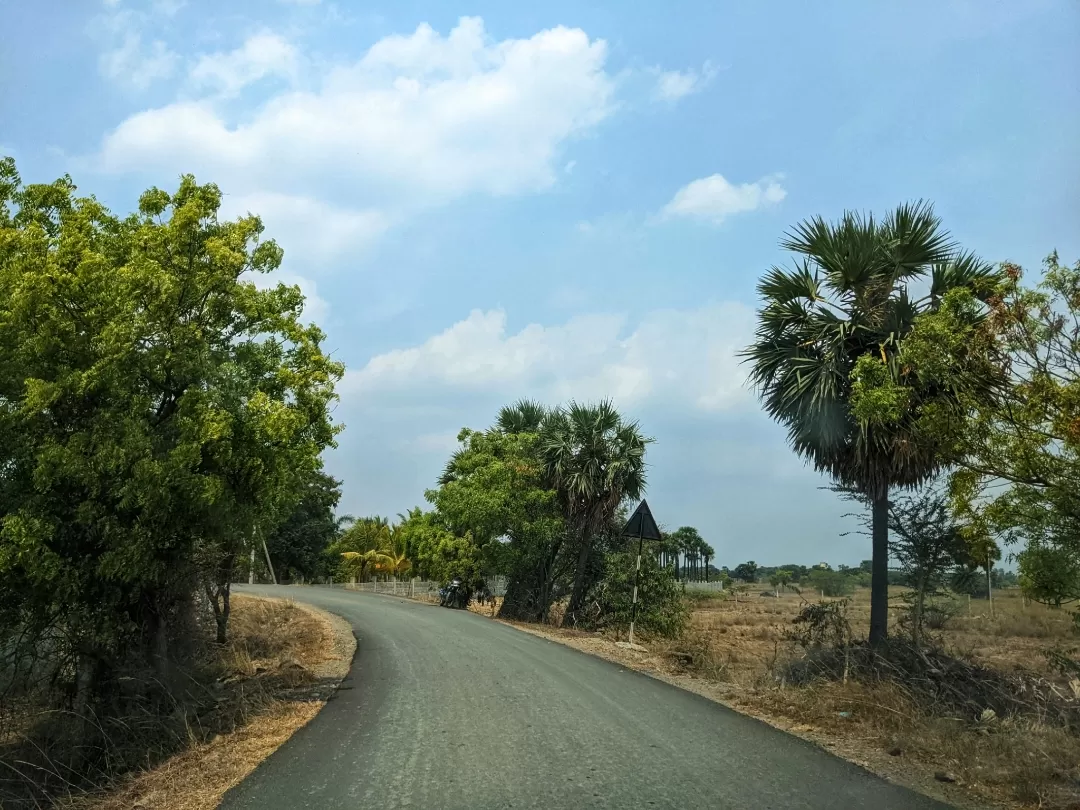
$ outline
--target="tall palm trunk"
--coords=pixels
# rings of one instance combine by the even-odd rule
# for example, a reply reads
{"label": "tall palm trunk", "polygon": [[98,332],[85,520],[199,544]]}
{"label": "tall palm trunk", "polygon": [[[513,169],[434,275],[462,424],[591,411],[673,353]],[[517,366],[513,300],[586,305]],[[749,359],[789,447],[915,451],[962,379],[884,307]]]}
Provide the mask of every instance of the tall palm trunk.
{"label": "tall palm trunk", "polygon": [[872,503],[872,565],[871,588],[870,643],[876,645],[883,643],[887,640],[888,626],[888,513],[889,507],[888,490],[873,496]]}
{"label": "tall palm trunk", "polygon": [[583,606],[585,595],[585,587],[587,575],[587,571],[592,545],[592,536],[586,527],[582,534],[581,542],[570,601],[563,620],[563,624],[573,619]]}

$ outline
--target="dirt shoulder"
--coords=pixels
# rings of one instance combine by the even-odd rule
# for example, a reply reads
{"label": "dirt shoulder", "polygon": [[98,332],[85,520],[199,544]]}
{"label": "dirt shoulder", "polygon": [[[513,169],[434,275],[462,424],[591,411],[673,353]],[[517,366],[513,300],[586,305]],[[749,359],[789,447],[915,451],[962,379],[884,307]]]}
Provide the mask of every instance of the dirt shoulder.
{"label": "dirt shoulder", "polygon": [[225,655],[223,676],[215,685],[219,692],[218,709],[235,717],[234,729],[227,733],[215,734],[166,760],[154,768],[131,777],[111,792],[70,802],[67,810],[210,810],[217,807],[225,794],[317,714],[349,671],[357,642],[347,621],[317,608],[287,600],[238,595],[233,596],[232,637]]}

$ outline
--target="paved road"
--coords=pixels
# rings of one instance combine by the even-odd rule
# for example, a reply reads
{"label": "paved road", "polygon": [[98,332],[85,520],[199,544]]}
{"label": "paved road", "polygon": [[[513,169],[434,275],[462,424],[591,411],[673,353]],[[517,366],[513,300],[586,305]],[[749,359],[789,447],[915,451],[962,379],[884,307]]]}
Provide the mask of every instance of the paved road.
{"label": "paved road", "polygon": [[223,800],[224,810],[271,810],[393,808],[484,810],[499,808],[649,808],[769,810],[805,809],[946,810],[942,805],[887,783],[811,745],[689,692],[478,616],[392,597],[318,588],[256,587],[237,591],[289,596],[341,615],[351,623],[359,641],[353,668],[341,689],[313,721],[297,733]]}

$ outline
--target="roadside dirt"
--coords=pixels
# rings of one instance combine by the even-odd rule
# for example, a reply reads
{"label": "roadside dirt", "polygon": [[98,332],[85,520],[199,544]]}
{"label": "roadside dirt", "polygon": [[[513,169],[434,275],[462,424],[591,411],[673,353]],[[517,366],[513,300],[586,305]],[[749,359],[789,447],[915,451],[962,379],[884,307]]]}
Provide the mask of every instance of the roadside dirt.
{"label": "roadside dirt", "polygon": [[357,644],[347,621],[321,610],[287,600],[234,595],[231,621],[233,637],[225,659],[227,675],[221,680],[223,700],[240,700],[236,707],[243,719],[233,731],[198,743],[145,772],[135,775],[107,794],[81,798],[66,805],[65,810],[213,810],[227,791],[245,778],[258,765],[315,716],[348,673]]}

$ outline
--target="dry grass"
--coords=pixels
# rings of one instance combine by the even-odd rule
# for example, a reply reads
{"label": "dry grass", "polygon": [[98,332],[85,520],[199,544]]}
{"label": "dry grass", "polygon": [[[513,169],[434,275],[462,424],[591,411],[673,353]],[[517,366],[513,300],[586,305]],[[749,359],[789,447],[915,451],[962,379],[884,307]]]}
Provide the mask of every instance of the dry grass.
{"label": "dry grass", "polygon": [[192,730],[190,747],[150,769],[131,776],[107,792],[70,799],[62,805],[67,810],[207,810],[218,806],[224,793],[239,782],[318,712],[325,702],[318,683],[330,669],[341,679],[353,652],[342,648],[342,634],[333,617],[287,601],[234,595],[230,631],[231,640],[215,662],[217,695],[212,711],[198,718],[199,727]]}
{"label": "dry grass", "polygon": [[226,792],[241,781],[261,762],[318,713],[322,704],[318,702],[277,701],[263,706],[260,713],[252,717],[246,725],[229,734],[198,745],[169,759],[154,769],[140,775],[113,792],[69,805],[71,810],[211,810],[217,807]]}

